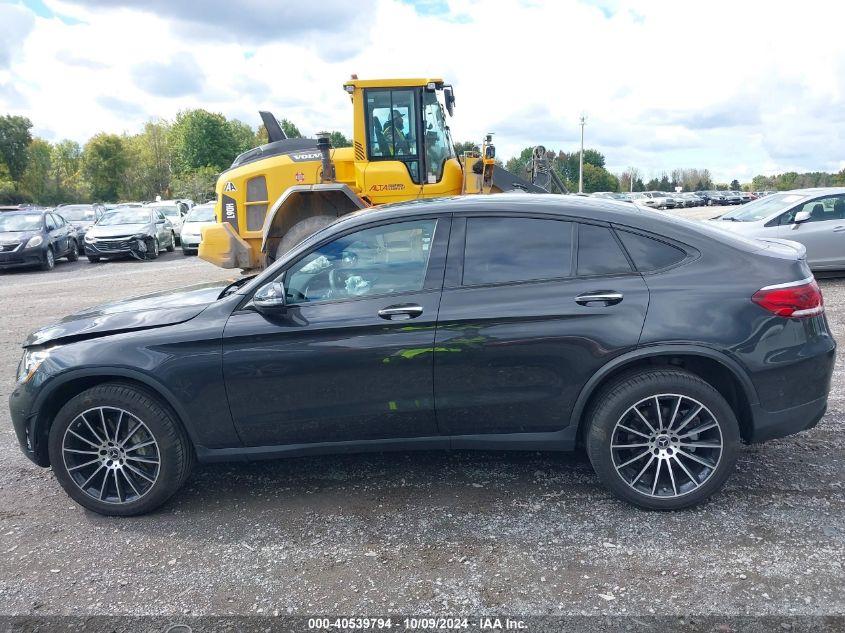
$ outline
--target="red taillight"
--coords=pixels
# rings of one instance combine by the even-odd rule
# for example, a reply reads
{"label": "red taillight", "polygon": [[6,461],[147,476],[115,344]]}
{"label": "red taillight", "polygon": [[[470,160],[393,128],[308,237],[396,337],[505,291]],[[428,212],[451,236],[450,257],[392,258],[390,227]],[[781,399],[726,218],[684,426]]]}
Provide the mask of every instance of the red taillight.
{"label": "red taillight", "polygon": [[800,281],[764,287],[753,295],[752,301],[769,311],[778,316],[790,318],[798,318],[814,316],[820,314],[824,311],[823,296],[814,278],[810,278]]}

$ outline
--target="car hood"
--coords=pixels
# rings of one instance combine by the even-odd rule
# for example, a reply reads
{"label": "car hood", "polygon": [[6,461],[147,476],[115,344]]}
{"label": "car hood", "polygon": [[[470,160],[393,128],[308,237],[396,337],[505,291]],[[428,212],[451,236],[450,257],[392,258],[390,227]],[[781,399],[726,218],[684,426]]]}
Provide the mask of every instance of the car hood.
{"label": "car hood", "polygon": [[100,238],[119,236],[128,236],[147,231],[150,227],[149,223],[141,224],[107,225],[94,225],[87,232],[89,236]]}
{"label": "car hood", "polygon": [[25,341],[24,347],[44,345],[48,343],[67,342],[121,332],[159,327],[185,322],[197,316],[209,305],[217,300],[221,292],[230,282],[224,281],[196,285],[180,289],[158,292],[88,308],[64,318],[59,322],[33,332]]}
{"label": "car hood", "polygon": [[29,239],[35,235],[39,235],[39,231],[26,231],[22,232],[0,232],[0,244],[18,243]]}

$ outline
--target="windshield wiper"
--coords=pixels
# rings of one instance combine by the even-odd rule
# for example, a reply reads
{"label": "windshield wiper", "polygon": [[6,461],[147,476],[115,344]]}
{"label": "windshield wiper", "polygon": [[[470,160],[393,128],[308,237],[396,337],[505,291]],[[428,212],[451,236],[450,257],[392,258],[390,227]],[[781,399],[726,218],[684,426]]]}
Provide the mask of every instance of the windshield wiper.
{"label": "windshield wiper", "polygon": [[217,299],[222,299],[230,294],[249,281],[253,279],[257,275],[251,275],[249,276],[240,278],[232,282],[223,289]]}

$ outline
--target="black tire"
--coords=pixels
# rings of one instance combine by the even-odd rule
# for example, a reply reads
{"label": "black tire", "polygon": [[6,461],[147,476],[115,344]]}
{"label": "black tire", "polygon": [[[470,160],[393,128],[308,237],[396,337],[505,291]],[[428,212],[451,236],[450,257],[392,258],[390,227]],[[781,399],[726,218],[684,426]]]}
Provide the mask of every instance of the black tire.
{"label": "black tire", "polygon": [[170,243],[166,249],[166,251],[171,253],[175,251],[176,241],[175,233],[171,232],[171,239]]}
{"label": "black tire", "polygon": [[52,247],[48,247],[45,253],[44,259],[41,264],[40,268],[44,271],[48,271],[52,270],[55,266],[55,256]]}
{"label": "black tire", "polygon": [[[640,371],[621,376],[601,390],[587,413],[588,426],[584,437],[588,456],[599,478],[618,497],[642,508],[660,510],[675,510],[700,504],[721,488],[734,469],[740,445],[739,426],[734,412],[718,391],[700,377],[680,369],[661,369]],[[672,404],[679,395],[685,398],[684,402],[703,405],[700,418],[693,415],[691,425],[701,425],[691,430],[707,427],[708,420],[716,422],[716,427],[688,439],[676,441],[698,442],[703,434],[715,434],[722,446],[716,458],[716,449],[690,449],[687,444],[680,452],[677,445],[665,440],[666,451],[653,463],[658,450],[657,445],[649,443],[667,436],[661,433],[648,441],[630,433],[628,441],[641,441],[643,448],[629,449],[631,453],[613,452],[611,441],[620,441],[617,433],[628,434],[616,427],[635,405],[648,406],[658,394],[663,397],[663,420],[671,413]],[[647,461],[655,464],[655,474],[643,467],[644,479],[639,482],[631,475],[633,483],[647,486],[656,480],[652,493],[636,488],[622,477],[637,470]],[[716,466],[708,469],[681,455],[685,450],[695,454]],[[644,450],[642,460],[617,471],[617,458],[621,468],[627,460],[622,458]],[[682,473],[681,468],[690,471],[697,480]],[[679,428],[683,419],[675,424],[668,423],[667,427]],[[656,416],[659,408],[651,405]],[[660,496],[661,490],[665,490],[668,496]],[[643,425],[639,431],[650,432]],[[710,451],[706,455],[695,451]],[[690,425],[682,431],[689,433]],[[652,496],[660,483],[656,496]]]}
{"label": "black tire", "polygon": [[152,250],[148,254],[148,259],[153,260],[158,258],[160,254],[160,245],[157,237],[152,238]]}
{"label": "black tire", "polygon": [[276,249],[275,258],[277,260],[299,243],[314,233],[334,222],[338,218],[331,216],[321,215],[312,217],[301,221],[292,227],[281,239]]}
{"label": "black tire", "polygon": [[70,240],[70,246],[69,251],[66,257],[69,262],[74,262],[78,261],[79,257],[79,246],[75,240]]}
{"label": "black tire", "polygon": [[[105,383],[91,388],[71,399],[59,412],[50,430],[48,444],[51,465],[57,480],[71,498],[87,509],[100,514],[112,516],[134,516],[150,512],[163,504],[182,487],[192,469],[195,458],[193,448],[182,426],[168,407],[163,405],[155,395],[145,389],[121,383]],[[158,470],[154,482],[135,499],[123,501],[100,501],[84,491],[72,476],[65,461],[63,446],[69,428],[82,413],[99,407],[119,409],[143,422],[156,444],[159,461]],[[115,440],[119,439],[119,425],[114,428]],[[99,418],[92,412],[95,429]],[[114,487],[115,494],[120,499],[118,488]],[[124,483],[124,493],[131,489]],[[104,477],[108,475],[109,470],[103,469]],[[99,468],[98,462],[89,468]],[[121,479],[116,472],[113,478]],[[94,486],[98,481],[95,475]]]}
{"label": "black tire", "polygon": [[88,259],[90,263],[97,263],[101,261],[101,258],[96,256],[92,256],[90,255],[86,257]]}

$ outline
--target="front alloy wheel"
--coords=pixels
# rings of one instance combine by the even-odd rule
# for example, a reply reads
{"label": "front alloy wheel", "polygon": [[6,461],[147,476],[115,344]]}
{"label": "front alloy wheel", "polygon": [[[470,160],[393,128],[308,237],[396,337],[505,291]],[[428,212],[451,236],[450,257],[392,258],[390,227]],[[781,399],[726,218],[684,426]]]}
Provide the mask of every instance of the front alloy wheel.
{"label": "front alloy wheel", "polygon": [[105,383],[93,387],[74,397],[61,408],[50,429],[48,443],[50,462],[57,480],[71,497],[85,508],[105,515],[128,516],[146,513],[160,506],[182,486],[193,466],[194,452],[184,429],[170,408],[153,393],[140,386],[121,383]]}
{"label": "front alloy wheel", "polygon": [[81,491],[93,499],[106,503],[125,503],[138,500],[150,491],[158,479],[160,468],[160,456],[158,444],[146,424],[131,413],[121,408],[101,406],[81,413],[68,426],[63,437],[62,454],[65,467],[72,480]]}

